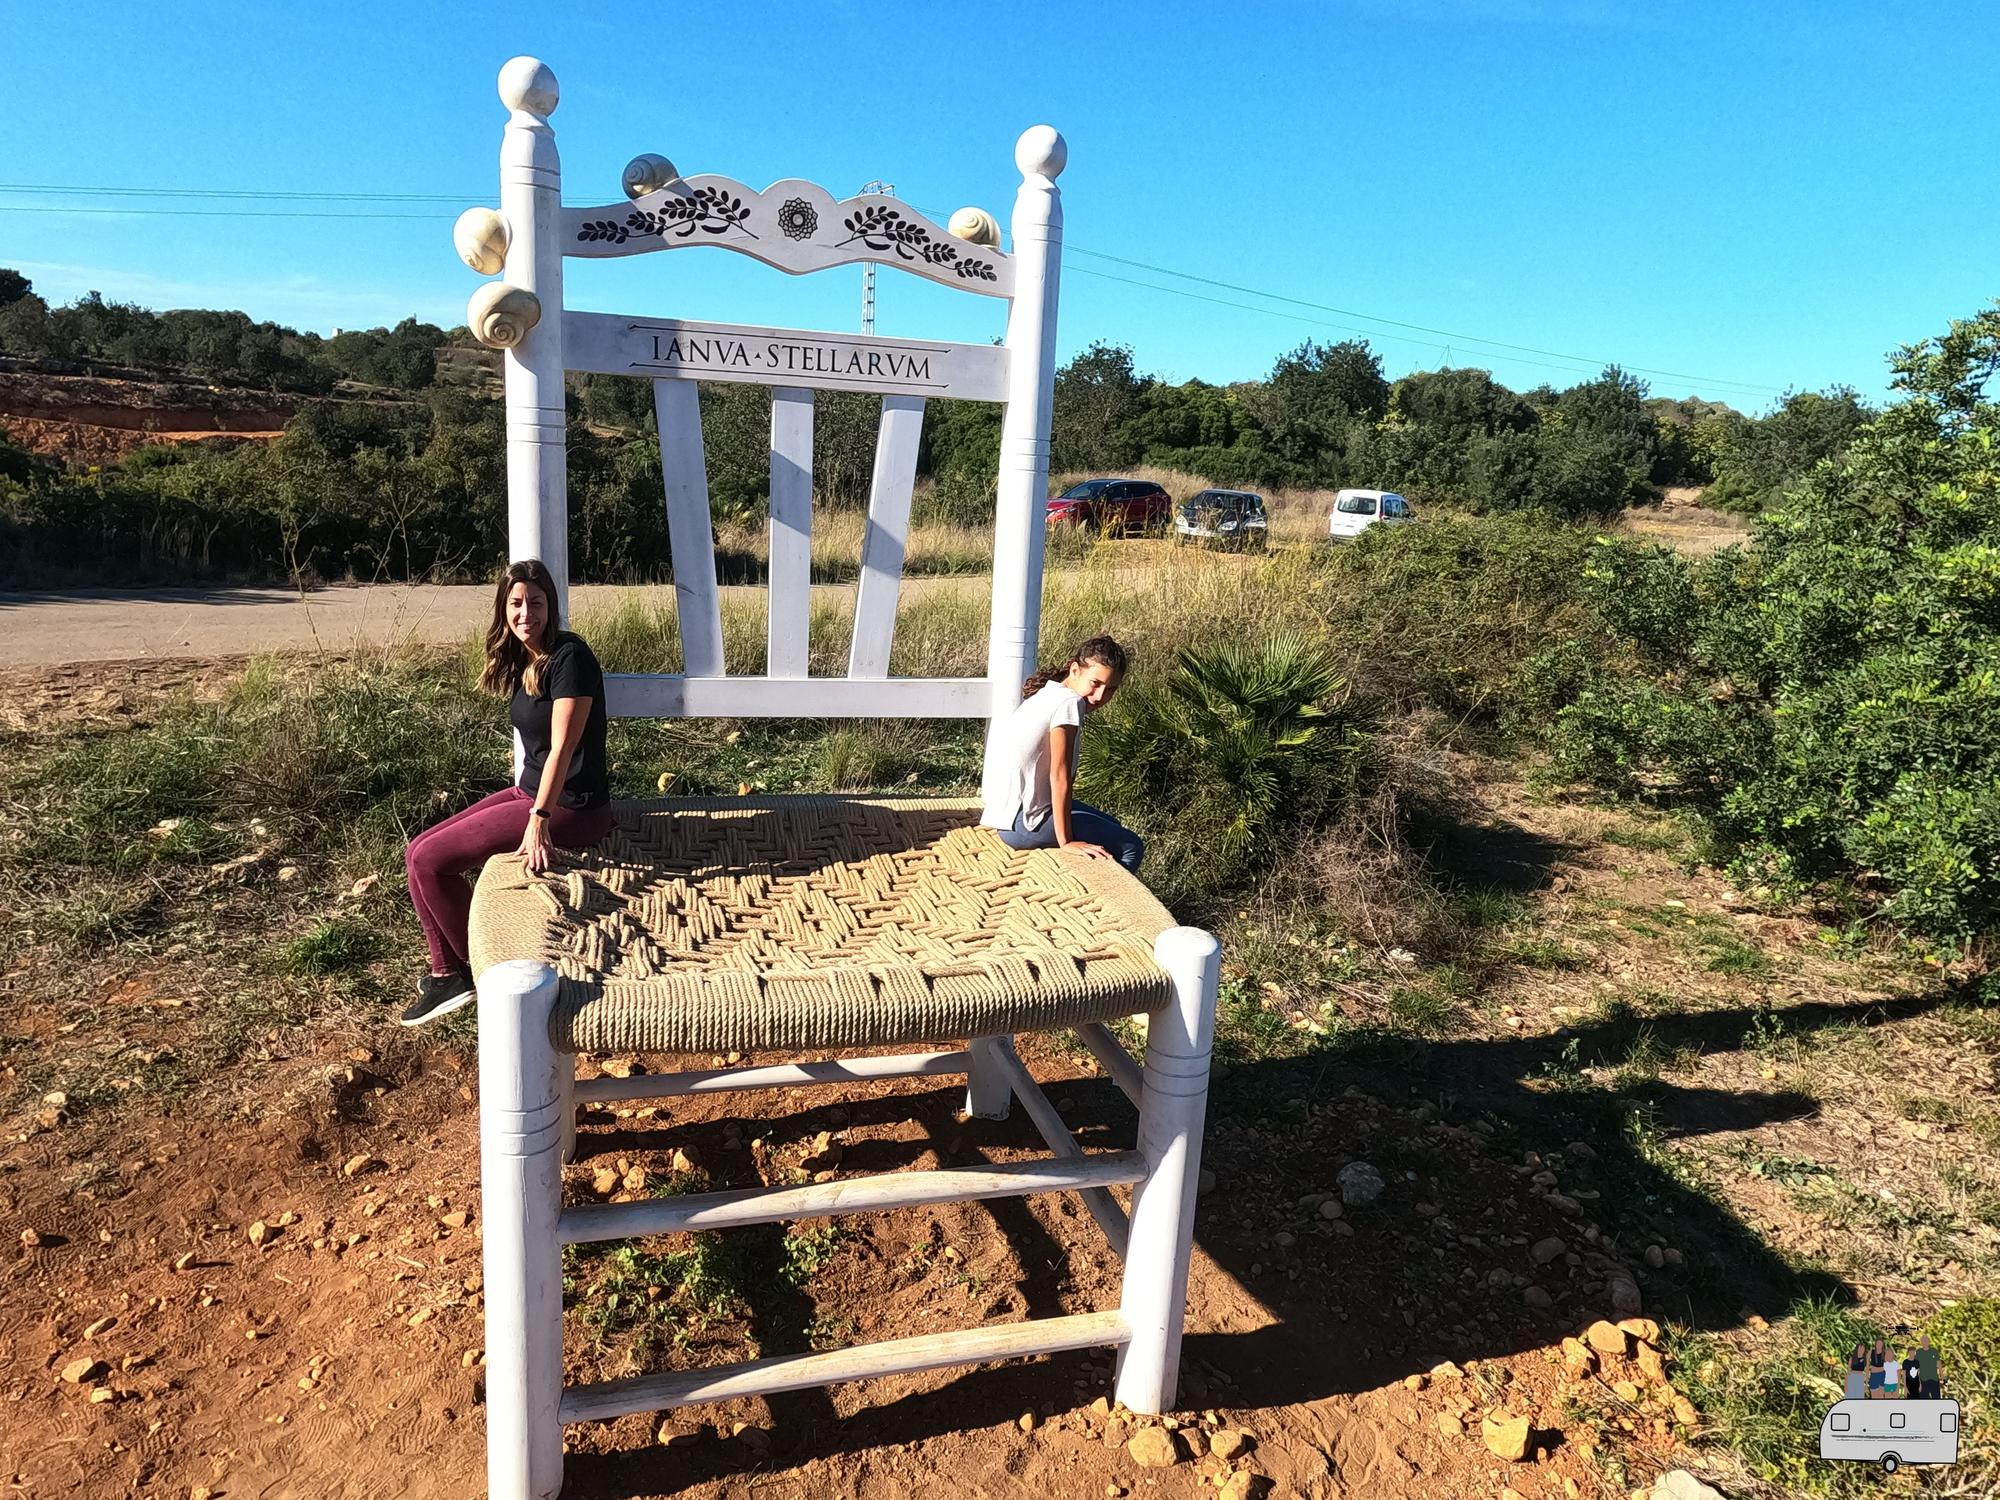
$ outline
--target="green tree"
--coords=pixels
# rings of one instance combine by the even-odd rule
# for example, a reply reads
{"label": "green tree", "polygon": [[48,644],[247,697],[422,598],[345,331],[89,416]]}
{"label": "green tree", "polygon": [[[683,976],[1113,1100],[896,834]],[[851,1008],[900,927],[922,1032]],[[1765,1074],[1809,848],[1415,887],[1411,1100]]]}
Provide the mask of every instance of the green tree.
{"label": "green tree", "polygon": [[2000,367],[2000,307],[1900,352],[1892,362],[1899,399],[1856,434],[1841,463],[1820,463],[1757,527],[1753,546],[1703,560],[1606,548],[1591,582],[1606,630],[1600,664],[1576,669],[1552,739],[1563,767],[1614,785],[1663,784],[1704,814],[1745,870],[1792,882],[1842,881],[1880,896],[1883,917],[1904,928],[1962,942],[2000,927],[2000,428],[1990,385]]}
{"label": "green tree", "polygon": [[1271,447],[1281,458],[1320,483],[1339,483],[1346,479],[1348,451],[1388,409],[1389,389],[1380,361],[1364,340],[1325,345],[1308,340],[1278,360],[1260,395],[1261,424],[1268,433]]}
{"label": "green tree", "polygon": [[1840,456],[1875,414],[1850,387],[1835,387],[1825,392],[1790,392],[1771,414],[1759,420],[1741,422],[1728,429],[1715,461],[1714,483],[1708,503],[1752,513],[1778,503],[1820,463]]}
{"label": "green tree", "polygon": [[1065,365],[1055,374],[1051,438],[1051,469],[1058,473],[1117,470],[1134,462],[1140,451],[1132,428],[1141,411],[1142,383],[1134,371],[1131,348],[1098,341]]}

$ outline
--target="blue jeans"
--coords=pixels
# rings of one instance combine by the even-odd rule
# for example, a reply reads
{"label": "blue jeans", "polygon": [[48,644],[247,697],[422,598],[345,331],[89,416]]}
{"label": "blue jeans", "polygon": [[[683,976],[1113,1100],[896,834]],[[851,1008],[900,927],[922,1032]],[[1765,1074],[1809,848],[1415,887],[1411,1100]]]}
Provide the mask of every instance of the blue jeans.
{"label": "blue jeans", "polygon": [[[1145,842],[1109,815],[1084,804],[1073,802],[1069,821],[1073,839],[1102,845],[1126,871],[1136,873],[1144,857]],[[995,830],[1009,847],[1019,850],[1052,847],[1056,844],[1056,829],[1052,814],[1033,830],[1024,827],[1024,810],[1017,814],[1012,830]]]}

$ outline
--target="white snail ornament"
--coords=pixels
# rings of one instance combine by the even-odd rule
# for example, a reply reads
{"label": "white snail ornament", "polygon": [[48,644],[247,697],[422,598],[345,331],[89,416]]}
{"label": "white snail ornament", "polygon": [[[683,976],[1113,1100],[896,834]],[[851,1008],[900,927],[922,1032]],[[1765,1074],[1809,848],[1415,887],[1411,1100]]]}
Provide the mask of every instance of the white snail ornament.
{"label": "white snail ornament", "polygon": [[493,275],[502,270],[512,235],[507,220],[498,212],[490,208],[476,207],[463,212],[454,223],[453,242],[459,256],[470,268],[482,275]]}
{"label": "white snail ornament", "polygon": [[658,154],[648,153],[633,158],[625,167],[622,174],[622,186],[629,199],[635,200],[679,179],[680,173],[670,160]]}
{"label": "white snail ornament", "polygon": [[539,299],[531,292],[504,282],[490,282],[483,285],[472,295],[467,308],[467,325],[477,341],[488,347],[506,349],[517,347],[524,336],[538,324],[542,311]]}
{"label": "white snail ornament", "polygon": [[971,243],[996,248],[1000,245],[1000,229],[994,217],[981,208],[967,206],[956,211],[949,220],[948,229],[953,236]]}

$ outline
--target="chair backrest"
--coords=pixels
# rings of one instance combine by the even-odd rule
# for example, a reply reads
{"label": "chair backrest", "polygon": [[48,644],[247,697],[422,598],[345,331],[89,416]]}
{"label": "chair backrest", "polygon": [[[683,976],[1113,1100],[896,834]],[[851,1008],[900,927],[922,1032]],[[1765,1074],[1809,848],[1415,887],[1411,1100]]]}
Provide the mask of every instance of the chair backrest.
{"label": "chair backrest", "polygon": [[[571,369],[653,379],[684,667],[679,674],[614,674],[606,683],[612,713],[630,716],[830,716],[991,717],[1012,707],[1034,662],[1040,598],[1062,216],[1057,186],[1067,149],[1054,129],[1038,125],[1020,136],[1015,155],[1022,177],[1012,216],[1012,253],[1002,253],[994,220],[963,209],[946,229],[896,199],[872,193],[841,201],[809,181],[783,180],[760,192],[720,175],[682,177],[664,157],[641,155],[624,169],[625,203],[565,209],[550,117],[559,99],[555,75],[535,58],[515,57],[500,71],[499,92],[510,113],[502,138],[500,208],[467,210],[454,233],[462,259],[501,280],[481,286],[467,309],[473,335],[505,352],[510,558],[541,557],[568,597],[564,376]],[[563,301],[563,257],[610,258],[700,246],[732,250],[794,275],[871,261],[1008,304],[1005,344],[959,344],[568,310]],[[889,672],[924,403],[942,397],[1003,402],[987,672],[980,678],[891,678]],[[767,667],[762,678],[726,674],[696,380],[755,383],[772,389]],[[842,676],[808,676],[814,390],[879,393],[882,408],[847,668]]]}

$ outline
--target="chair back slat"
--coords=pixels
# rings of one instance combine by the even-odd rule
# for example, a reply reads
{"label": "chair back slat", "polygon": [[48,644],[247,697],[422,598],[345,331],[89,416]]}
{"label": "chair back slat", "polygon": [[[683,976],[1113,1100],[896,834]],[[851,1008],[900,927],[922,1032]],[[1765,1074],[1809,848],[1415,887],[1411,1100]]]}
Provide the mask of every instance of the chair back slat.
{"label": "chair back slat", "polygon": [[892,650],[925,402],[920,398],[887,395],[883,401],[863,545],[848,669],[850,679],[886,679]]}
{"label": "chair back slat", "polygon": [[714,678],[726,673],[697,385],[687,380],[654,380],[654,398],[661,448],[666,510],[685,674]]}
{"label": "chair back slat", "polygon": [[770,452],[767,676],[794,680],[807,676],[809,655],[810,583],[812,506],[813,394],[810,389],[778,388],[772,391]]}

